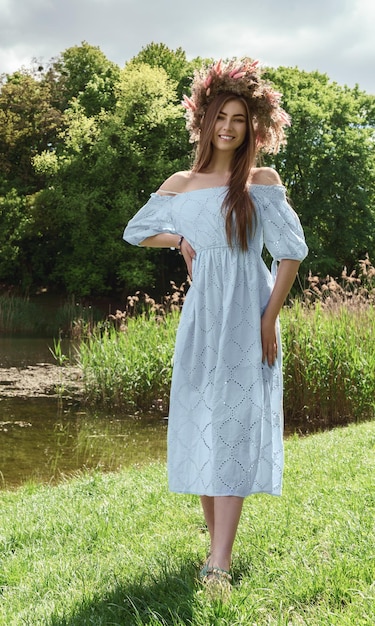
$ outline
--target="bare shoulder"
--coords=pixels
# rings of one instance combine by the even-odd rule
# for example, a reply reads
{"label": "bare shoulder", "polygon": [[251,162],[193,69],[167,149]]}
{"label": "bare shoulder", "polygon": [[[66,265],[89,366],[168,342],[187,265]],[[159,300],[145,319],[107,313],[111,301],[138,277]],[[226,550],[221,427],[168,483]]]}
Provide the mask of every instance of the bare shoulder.
{"label": "bare shoulder", "polygon": [[277,171],[272,168],[268,167],[261,167],[252,169],[251,180],[251,184],[266,185],[281,185],[282,183],[281,179]]}
{"label": "bare shoulder", "polygon": [[191,171],[181,171],[175,173],[163,182],[158,191],[165,194],[172,193],[183,193],[186,189],[190,180],[191,176]]}

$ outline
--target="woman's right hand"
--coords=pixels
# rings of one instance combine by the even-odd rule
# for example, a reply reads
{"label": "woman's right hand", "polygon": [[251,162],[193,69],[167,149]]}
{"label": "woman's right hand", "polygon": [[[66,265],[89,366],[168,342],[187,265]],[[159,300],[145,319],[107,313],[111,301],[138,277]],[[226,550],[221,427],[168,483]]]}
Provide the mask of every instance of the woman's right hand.
{"label": "woman's right hand", "polygon": [[180,252],[184,259],[186,264],[188,273],[190,278],[192,279],[192,261],[195,257],[196,255],[195,251],[186,239],[184,238],[181,243],[180,248]]}

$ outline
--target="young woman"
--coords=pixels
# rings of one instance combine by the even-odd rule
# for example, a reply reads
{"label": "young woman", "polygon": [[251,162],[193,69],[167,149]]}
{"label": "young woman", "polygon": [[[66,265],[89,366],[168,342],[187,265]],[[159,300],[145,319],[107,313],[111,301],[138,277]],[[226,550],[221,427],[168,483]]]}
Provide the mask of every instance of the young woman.
{"label": "young woman", "polygon": [[[172,491],[199,495],[211,541],[209,556],[199,575],[205,581],[230,581],[232,549],[245,497],[258,491],[279,496],[282,485],[283,459],[282,367],[278,314],[293,283],[300,263],[308,253],[299,219],[287,202],[279,176],[273,169],[255,167],[258,150],[276,152],[285,140],[283,128],[290,120],[280,106],[280,96],[262,78],[257,62],[234,59],[225,64],[219,62],[195,73],[191,97],[184,100],[191,139],[196,142],[196,158],[192,170],[173,174],[126,226],[123,239],[134,245],[179,248],[185,260],[192,282],[185,301],[176,340],[168,429],[168,468],[169,484]],[[261,257],[264,243],[274,259],[271,273]]]}

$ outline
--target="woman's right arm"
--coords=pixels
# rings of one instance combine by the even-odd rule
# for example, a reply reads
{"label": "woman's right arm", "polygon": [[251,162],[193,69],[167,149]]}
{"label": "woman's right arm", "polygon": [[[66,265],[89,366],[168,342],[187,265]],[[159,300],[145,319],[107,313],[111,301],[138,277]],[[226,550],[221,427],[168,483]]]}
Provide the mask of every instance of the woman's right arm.
{"label": "woman's right arm", "polygon": [[[187,240],[183,238],[180,245],[180,241],[183,234],[160,233],[149,237],[140,242],[139,246],[146,247],[169,248],[178,248],[185,261],[189,276],[192,277],[192,259],[195,258],[195,251]],[[186,186],[187,172],[176,172],[162,184],[157,193],[161,195],[173,195],[184,192]]]}
{"label": "woman's right arm", "polygon": [[165,233],[161,233],[148,237],[139,243],[140,246],[145,247],[168,248],[178,248],[179,242],[181,235],[177,234]]}
{"label": "woman's right arm", "polygon": [[[177,248],[182,235],[177,235],[166,233],[161,233],[149,237],[138,244],[143,247],[172,248]],[[187,240],[184,237],[179,248],[180,252],[184,259],[187,267],[188,274],[192,279],[192,261],[196,255],[195,251]]]}

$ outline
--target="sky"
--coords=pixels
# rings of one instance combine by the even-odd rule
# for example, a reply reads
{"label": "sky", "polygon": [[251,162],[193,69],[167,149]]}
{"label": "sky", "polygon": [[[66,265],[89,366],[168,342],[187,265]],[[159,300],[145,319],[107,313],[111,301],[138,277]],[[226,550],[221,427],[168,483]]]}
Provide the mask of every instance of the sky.
{"label": "sky", "polygon": [[368,93],[375,94],[375,0],[121,0],[0,0],[0,73],[11,73],[21,68],[30,66],[34,58],[41,62],[47,62],[68,48],[86,42],[101,49],[108,59],[122,66],[151,42],[164,44],[173,50],[181,47],[189,59],[199,56],[204,57],[225,58],[235,56],[248,56],[259,59],[264,65],[297,67],[301,70],[312,71],[317,70],[328,75],[331,80],[353,87],[357,84]]}

